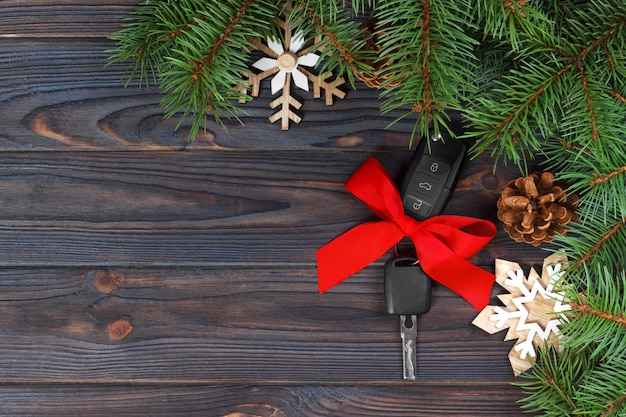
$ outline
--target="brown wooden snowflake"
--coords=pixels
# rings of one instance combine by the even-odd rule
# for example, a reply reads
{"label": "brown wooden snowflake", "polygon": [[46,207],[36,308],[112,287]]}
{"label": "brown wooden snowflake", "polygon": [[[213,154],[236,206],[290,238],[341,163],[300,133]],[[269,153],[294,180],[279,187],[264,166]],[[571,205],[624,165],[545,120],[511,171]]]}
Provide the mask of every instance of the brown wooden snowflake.
{"label": "brown wooden snowflake", "polygon": [[293,33],[289,26],[289,19],[287,15],[284,19],[278,19],[278,23],[284,32],[284,42],[269,37],[265,43],[257,39],[250,40],[259,51],[267,55],[251,65],[262,72],[251,72],[247,74],[250,84],[252,97],[258,97],[261,83],[265,79],[274,76],[271,80],[271,89],[273,96],[282,90],[281,94],[269,104],[271,109],[280,108],[268,118],[272,124],[281,119],[281,130],[288,130],[290,121],[300,124],[301,118],[296,112],[303,106],[291,93],[292,83],[297,87],[308,92],[311,82],[314,98],[321,98],[322,89],[325,93],[326,105],[332,105],[334,96],[343,99],[347,93],[337,88],[345,83],[345,79],[341,77],[334,79],[332,72],[316,74],[313,69],[318,63],[321,56],[315,53],[322,50],[314,50],[310,47],[302,49],[306,43],[305,34],[301,32]]}
{"label": "brown wooden snowflake", "polygon": [[504,340],[518,340],[509,353],[509,361],[516,376],[529,369],[534,365],[536,358],[536,349],[545,342],[552,346],[557,346],[561,320],[568,320],[566,313],[572,309],[563,293],[556,290],[555,284],[560,278],[566,259],[563,255],[553,254],[544,260],[541,277],[533,268],[527,279],[518,263],[496,259],[496,281],[510,293],[497,296],[503,302],[504,306],[487,305],[471,323],[492,334],[509,328]]}

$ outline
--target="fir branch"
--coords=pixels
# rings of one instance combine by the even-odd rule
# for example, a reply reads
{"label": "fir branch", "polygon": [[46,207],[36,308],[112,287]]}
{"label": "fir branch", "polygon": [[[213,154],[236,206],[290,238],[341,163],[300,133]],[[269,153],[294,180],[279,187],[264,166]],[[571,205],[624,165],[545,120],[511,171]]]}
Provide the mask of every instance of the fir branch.
{"label": "fir branch", "polygon": [[156,79],[158,72],[157,68],[160,60],[159,47],[164,42],[154,30],[157,25],[157,15],[159,8],[163,7],[163,3],[147,2],[131,13],[131,17],[127,18],[122,28],[110,37],[118,44],[115,48],[105,51],[110,54],[107,65],[118,63],[130,60],[132,63],[129,67],[126,75],[128,79],[126,86],[137,76],[139,77],[139,85],[149,87],[151,79]]}
{"label": "fir branch", "polygon": [[577,65],[581,78],[582,86],[585,98],[585,102],[587,106],[589,113],[589,117],[592,131],[591,136],[592,139],[597,140],[599,137],[597,122],[595,115],[595,109],[592,100],[584,68],[581,61],[577,61]]}
{"label": "fir branch", "polygon": [[527,173],[526,160],[542,147],[536,135],[537,130],[542,137],[550,137],[554,133],[558,110],[550,97],[563,94],[566,83],[562,81],[564,74],[570,70],[571,64],[562,65],[555,71],[551,73],[545,62],[538,57],[529,57],[525,62],[519,62],[520,68],[512,70],[510,75],[505,77],[505,81],[497,81],[488,94],[476,97],[473,106],[466,111],[464,115],[471,124],[471,131],[465,136],[478,139],[470,151],[473,158],[494,145],[492,154],[497,160],[502,158],[504,162],[511,160]]}
{"label": "fir branch", "polygon": [[530,373],[522,374],[526,381],[519,384],[527,396],[521,400],[522,408],[538,412],[542,412],[545,417],[580,417],[576,413],[577,405],[575,400],[576,396],[575,389],[578,385],[581,374],[580,370],[576,363],[584,363],[585,368],[592,365],[587,356],[576,353],[572,350],[566,350],[560,354],[553,348],[542,347],[538,351],[538,358],[537,363],[532,369]]}
{"label": "fir branch", "polygon": [[[600,112],[599,109],[612,109],[616,106],[605,100],[604,95],[608,97],[606,80],[623,86],[622,77],[610,75],[618,71],[613,55],[620,53],[626,20],[626,8],[623,4],[608,11],[606,6],[593,1],[584,11],[577,7],[571,16],[555,24],[561,30],[552,33],[549,29],[535,33],[516,32],[515,36],[521,38],[515,57],[521,70],[513,70],[500,81],[495,78],[492,87],[477,99],[466,114],[474,130],[469,136],[479,138],[471,154],[477,155],[495,143],[493,154],[523,166],[526,159],[542,148],[543,141],[563,131],[565,136],[577,135],[576,141],[595,140],[608,134],[617,123],[610,120],[612,111]],[[614,21],[599,25],[600,18],[611,14]],[[564,34],[572,33],[568,39],[562,39]],[[588,117],[581,117],[583,110]],[[580,132],[588,132],[582,138]],[[582,98],[583,107],[578,97]],[[534,77],[540,74],[544,77]]]}
{"label": "fir branch", "polygon": [[395,121],[411,116],[417,116],[412,136],[438,134],[444,129],[450,131],[446,111],[462,109],[462,100],[474,90],[474,83],[470,82],[476,61],[474,50],[477,43],[468,33],[474,28],[471,8],[468,1],[427,0],[416,2],[392,0],[378,3],[374,10],[376,22],[376,35],[380,42],[380,63],[384,66],[386,78],[382,83],[384,90],[380,95],[384,100],[380,110],[384,113],[400,110],[400,114]]}
{"label": "fir branch", "polygon": [[568,302],[575,310],[575,316],[562,323],[560,354],[554,349],[539,349],[537,365],[528,373],[524,375],[526,381],[520,384],[528,396],[522,400],[524,408],[538,412],[545,416],[614,416],[624,408],[624,387],[626,383],[626,358],[623,353],[626,346],[626,318],[624,312],[626,301],[623,296],[626,285],[626,276],[623,271],[615,277],[608,269],[597,266],[576,271],[568,270],[559,286],[566,289]]}
{"label": "fir branch", "polygon": [[587,349],[567,346],[561,354],[552,349],[539,349],[538,363],[531,373],[523,375],[527,382],[519,384],[528,396],[521,400],[523,408],[537,412],[542,412],[542,416],[561,417],[584,417],[613,416],[622,415],[625,403],[625,395],[623,389],[626,383],[625,365],[626,361],[623,352],[613,352],[611,358],[605,361],[592,360]]}
{"label": "fir branch", "polygon": [[[193,19],[188,22],[181,27],[174,29],[173,29],[168,33],[164,36],[168,39],[176,38],[180,36],[184,33],[188,31],[190,27],[197,24],[195,19]],[[196,18],[202,20],[203,20],[207,19],[205,15],[201,15]]]}
{"label": "fir branch", "polygon": [[166,118],[182,112],[181,123],[188,116],[194,116],[189,138],[194,139],[209,112],[219,124],[223,117],[238,118],[239,110],[235,102],[251,99],[244,93],[247,80],[242,74],[248,69],[248,52],[251,48],[250,37],[269,34],[277,9],[274,0],[165,0],[157,2],[148,1],[139,7],[122,29],[112,37],[119,42],[110,62],[119,62],[130,58],[135,63],[130,75],[129,82],[136,74],[140,74],[140,82],[147,81],[150,74],[154,77],[163,93],[162,104],[166,109]]}
{"label": "fir branch", "polygon": [[430,63],[430,51],[433,47],[431,37],[431,17],[430,4],[429,0],[426,0],[421,3],[423,4],[421,24],[422,29],[420,34],[422,54],[421,55],[421,72],[424,88],[423,98],[412,106],[413,111],[421,113],[421,112],[426,111],[426,116],[429,121],[433,119],[432,113],[433,109],[433,98],[431,88],[432,81],[428,64]]}
{"label": "fir branch", "polygon": [[506,48],[515,52],[519,51],[522,45],[520,41],[525,37],[538,38],[544,38],[545,30],[550,27],[552,23],[541,9],[545,8],[543,4],[531,1],[531,7],[526,0],[503,0],[499,1],[487,0],[481,0],[476,2],[478,25],[484,34],[484,38],[492,37],[502,41]]}
{"label": "fir branch", "polygon": [[303,0],[297,0],[297,5],[306,11],[306,12],[316,24],[318,28],[328,39],[331,44],[335,49],[347,66],[350,68],[351,72],[355,72],[357,70],[355,64],[357,61],[349,49],[338,40],[337,37],[324,22],[321,16],[313,9],[309,6],[307,1]]}
{"label": "fir branch", "polygon": [[[229,38],[233,32],[234,28],[239,22],[244,14],[249,10],[252,0],[245,0],[239,9],[229,22],[218,39],[216,41],[211,47],[201,61],[192,61],[191,64],[195,69],[192,77],[195,83],[199,78],[206,77],[206,75],[203,70],[205,66],[210,66],[217,53],[225,42],[228,42]],[[191,25],[187,25],[177,31],[179,32],[183,31]],[[204,19],[204,16],[200,16],[200,19]]]}
{"label": "fir branch", "polygon": [[617,353],[623,352],[626,348],[626,327],[621,318],[626,310],[626,300],[623,295],[626,288],[626,276],[624,270],[616,272],[611,268],[596,264],[587,268],[582,269],[576,274],[569,278],[577,280],[567,292],[567,297],[570,301],[570,305],[579,306],[578,313],[574,319],[564,325],[561,332],[565,346],[588,349],[590,357],[605,363]]}
{"label": "fir branch", "polygon": [[605,361],[600,363],[595,367],[587,371],[583,378],[581,379],[577,394],[578,413],[582,416],[604,417],[613,416],[622,416],[625,409],[626,394],[624,388],[626,385],[626,357],[623,352],[617,352]]}
{"label": "fir branch", "polygon": [[610,94],[614,97],[621,101],[622,103],[626,103],[626,97],[623,96],[623,95],[616,91],[612,89],[610,89]]}
{"label": "fir branch", "polygon": [[561,378],[558,378],[556,374],[552,373],[553,374],[547,376],[541,383],[547,386],[547,389],[552,391],[556,393],[559,398],[566,404],[570,412],[567,414],[573,417],[578,417],[578,414],[573,414],[576,409],[576,405],[571,396],[568,392],[567,385],[560,382]]}
{"label": "fir branch", "polygon": [[506,8],[512,13],[522,18],[526,16],[526,13],[522,7],[526,4],[526,0],[519,0],[516,2],[514,2],[510,0],[502,0]]}
{"label": "fir branch", "polygon": [[611,217],[612,222],[606,224],[601,217],[596,214],[596,217],[590,217],[583,218],[577,222],[573,222],[568,225],[567,235],[556,235],[554,242],[570,260],[571,269],[573,274],[579,274],[588,269],[592,269],[600,265],[608,269],[607,278],[620,274],[626,264],[626,253],[623,249],[626,244],[626,228],[624,222],[626,218]]}
{"label": "fir branch", "polygon": [[315,14],[314,10],[308,7],[304,4],[302,0],[297,1],[303,7],[315,22],[323,33],[327,36],[330,42],[335,48],[339,54],[349,67],[352,69],[356,61],[348,51],[346,47],[340,43],[334,33],[330,31],[328,27],[324,26],[322,19],[317,15]]}
{"label": "fir branch", "polygon": [[[373,68],[365,62],[372,61],[375,57],[374,52],[367,50],[365,46],[368,39],[363,36],[358,23],[344,7],[339,7],[339,2],[329,2],[325,0],[295,0],[290,15],[291,22],[294,26],[293,30],[312,34],[316,39],[316,43],[311,46],[311,50],[322,51],[318,66],[319,73],[345,74],[351,86],[355,88],[355,74],[370,74]],[[354,8],[358,8],[358,4],[353,4]]]}
{"label": "fir branch", "polygon": [[[567,407],[570,413],[576,411],[576,405],[573,399],[572,391],[573,385],[569,382],[578,375],[571,375],[567,382],[563,381],[563,375],[559,373],[557,366],[545,366],[545,370],[546,372],[540,382],[547,390],[555,392],[559,398]],[[549,351],[554,354],[553,350]],[[542,350],[546,350],[545,346]]]}
{"label": "fir branch", "polygon": [[570,69],[570,64],[564,66],[544,83],[540,84],[518,107],[514,109],[500,122],[491,129],[499,139],[499,132],[511,126],[512,122],[528,111],[531,105],[533,105],[541,96],[548,89],[553,85]]}
{"label": "fir branch", "polygon": [[601,46],[611,37],[623,29],[624,25],[626,25],[626,17],[621,17],[612,25],[608,27],[605,31],[601,33],[576,55],[574,59],[576,61],[582,61],[588,55],[592,52],[596,50]]}
{"label": "fir branch", "polygon": [[[581,255],[576,262],[576,268],[581,268],[584,264],[588,263],[596,252],[600,251],[604,244],[608,241],[616,236],[622,229],[625,226],[626,218],[624,218],[617,222],[604,234],[587,250],[583,253]],[[613,248],[609,249],[612,250]]]}
{"label": "fir branch", "polygon": [[582,314],[591,314],[610,321],[626,326],[626,317],[624,314],[618,315],[606,312],[592,307],[588,304],[586,300],[582,300],[581,302],[571,302],[570,305],[577,313]]}
{"label": "fir branch", "polygon": [[626,394],[625,394],[620,397],[608,403],[608,406],[606,410],[599,416],[602,417],[607,417],[614,412],[619,411],[619,409],[623,409],[623,406],[626,401]]}
{"label": "fir branch", "polygon": [[605,183],[613,178],[626,172],[626,166],[623,166],[614,170],[607,174],[602,175],[595,173],[592,174],[593,178],[589,183],[589,187],[594,187],[600,184]]}
{"label": "fir branch", "polygon": [[622,167],[626,166],[626,136],[618,126],[626,121],[626,105],[617,111],[609,115],[605,114],[600,115],[604,125],[599,126],[602,133],[601,137],[596,141],[579,143],[574,138],[568,139],[563,139],[559,142],[552,140],[546,142],[543,149],[548,158],[546,164],[550,170],[557,173],[558,179],[570,185],[568,192],[577,193],[581,198],[578,212],[581,217],[581,222],[597,221],[602,223],[604,228],[607,224],[614,224],[626,216],[626,196],[623,192],[626,170]]}

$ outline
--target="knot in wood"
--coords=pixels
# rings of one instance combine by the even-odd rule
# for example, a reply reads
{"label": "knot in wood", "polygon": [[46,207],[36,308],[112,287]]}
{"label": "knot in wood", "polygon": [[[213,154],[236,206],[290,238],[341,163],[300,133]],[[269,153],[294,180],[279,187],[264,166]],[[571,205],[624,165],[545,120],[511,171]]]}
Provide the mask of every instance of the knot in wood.
{"label": "knot in wood", "polygon": [[118,289],[118,285],[120,280],[117,274],[112,271],[100,269],[93,272],[92,282],[96,289],[105,294],[109,294]]}
{"label": "knot in wood", "polygon": [[125,338],[132,332],[133,328],[129,321],[124,319],[120,319],[110,324],[107,327],[110,340],[119,341]]}

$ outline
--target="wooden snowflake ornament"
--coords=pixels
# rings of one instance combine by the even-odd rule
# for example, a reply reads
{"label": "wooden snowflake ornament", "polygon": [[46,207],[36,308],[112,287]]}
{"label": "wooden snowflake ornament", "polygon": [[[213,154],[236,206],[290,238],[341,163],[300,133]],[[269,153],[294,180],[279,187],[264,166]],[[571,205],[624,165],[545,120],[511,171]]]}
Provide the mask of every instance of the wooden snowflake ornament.
{"label": "wooden snowflake ornament", "polygon": [[306,43],[305,34],[301,32],[293,33],[290,28],[287,15],[286,19],[278,19],[278,23],[284,32],[284,42],[270,38],[264,43],[257,39],[250,40],[257,49],[267,55],[253,63],[253,67],[262,72],[258,73],[251,72],[247,74],[250,84],[252,97],[258,97],[261,83],[264,79],[271,77],[271,91],[273,96],[282,90],[280,96],[270,102],[270,109],[281,108],[268,118],[272,124],[281,119],[281,130],[288,130],[290,121],[300,124],[301,118],[293,109],[298,110],[302,107],[302,103],[292,96],[292,78],[296,87],[309,92],[309,82],[313,83],[313,98],[321,98],[321,91],[324,90],[326,98],[326,105],[332,105],[334,96],[343,99],[346,93],[337,87],[346,83],[342,76],[334,80],[329,80],[333,76],[332,72],[316,74],[312,70],[318,63],[320,56],[310,47],[302,49]]}
{"label": "wooden snowflake ornament", "polygon": [[492,334],[508,329],[504,340],[518,339],[516,343],[509,353],[510,364],[516,376],[531,368],[535,362],[537,348],[546,342],[551,346],[558,346],[559,326],[562,320],[568,320],[566,313],[572,309],[568,303],[563,292],[557,292],[554,285],[560,278],[567,259],[564,255],[553,254],[544,260],[541,277],[533,267],[527,279],[518,263],[496,259],[496,281],[510,293],[497,296],[505,306],[486,306],[471,323]]}

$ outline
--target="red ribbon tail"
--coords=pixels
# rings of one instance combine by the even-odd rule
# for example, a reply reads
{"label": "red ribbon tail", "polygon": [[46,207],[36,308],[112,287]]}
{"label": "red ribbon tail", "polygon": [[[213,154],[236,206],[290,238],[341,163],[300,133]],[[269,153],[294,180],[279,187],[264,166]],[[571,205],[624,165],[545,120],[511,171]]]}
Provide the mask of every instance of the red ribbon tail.
{"label": "red ribbon tail", "polygon": [[451,262],[447,265],[442,265],[437,268],[436,276],[443,277],[452,277],[456,276],[461,279],[452,280],[442,279],[440,282],[461,296],[475,308],[480,311],[488,305],[490,300],[490,296],[495,279],[494,275],[466,261],[463,264],[460,268],[459,265],[453,266],[454,262]]}
{"label": "red ribbon tail", "polygon": [[[449,246],[450,242],[432,233],[422,233],[414,241],[422,269],[432,278],[457,293],[478,310],[482,310],[489,302],[493,285],[495,278],[494,274],[488,272],[470,262],[464,257],[453,251]],[[470,256],[478,250],[466,250],[465,255]],[[491,229],[488,222],[484,231],[488,233]],[[480,237],[476,240],[480,242],[485,237]],[[470,241],[472,237],[465,236]]]}
{"label": "red ribbon tail", "polygon": [[421,229],[411,237],[415,245],[422,268],[430,277],[454,291],[466,300],[478,310],[482,310],[489,302],[495,277],[494,275],[471,263],[468,259],[472,257],[496,235],[496,228],[494,224],[485,220],[461,216],[442,215],[425,220]]}
{"label": "red ribbon tail", "polygon": [[322,247],[317,252],[318,278],[319,293],[323,293],[373,262],[383,255],[386,251],[401,240],[405,236],[394,223],[387,221],[365,223],[358,225],[344,233]]}

